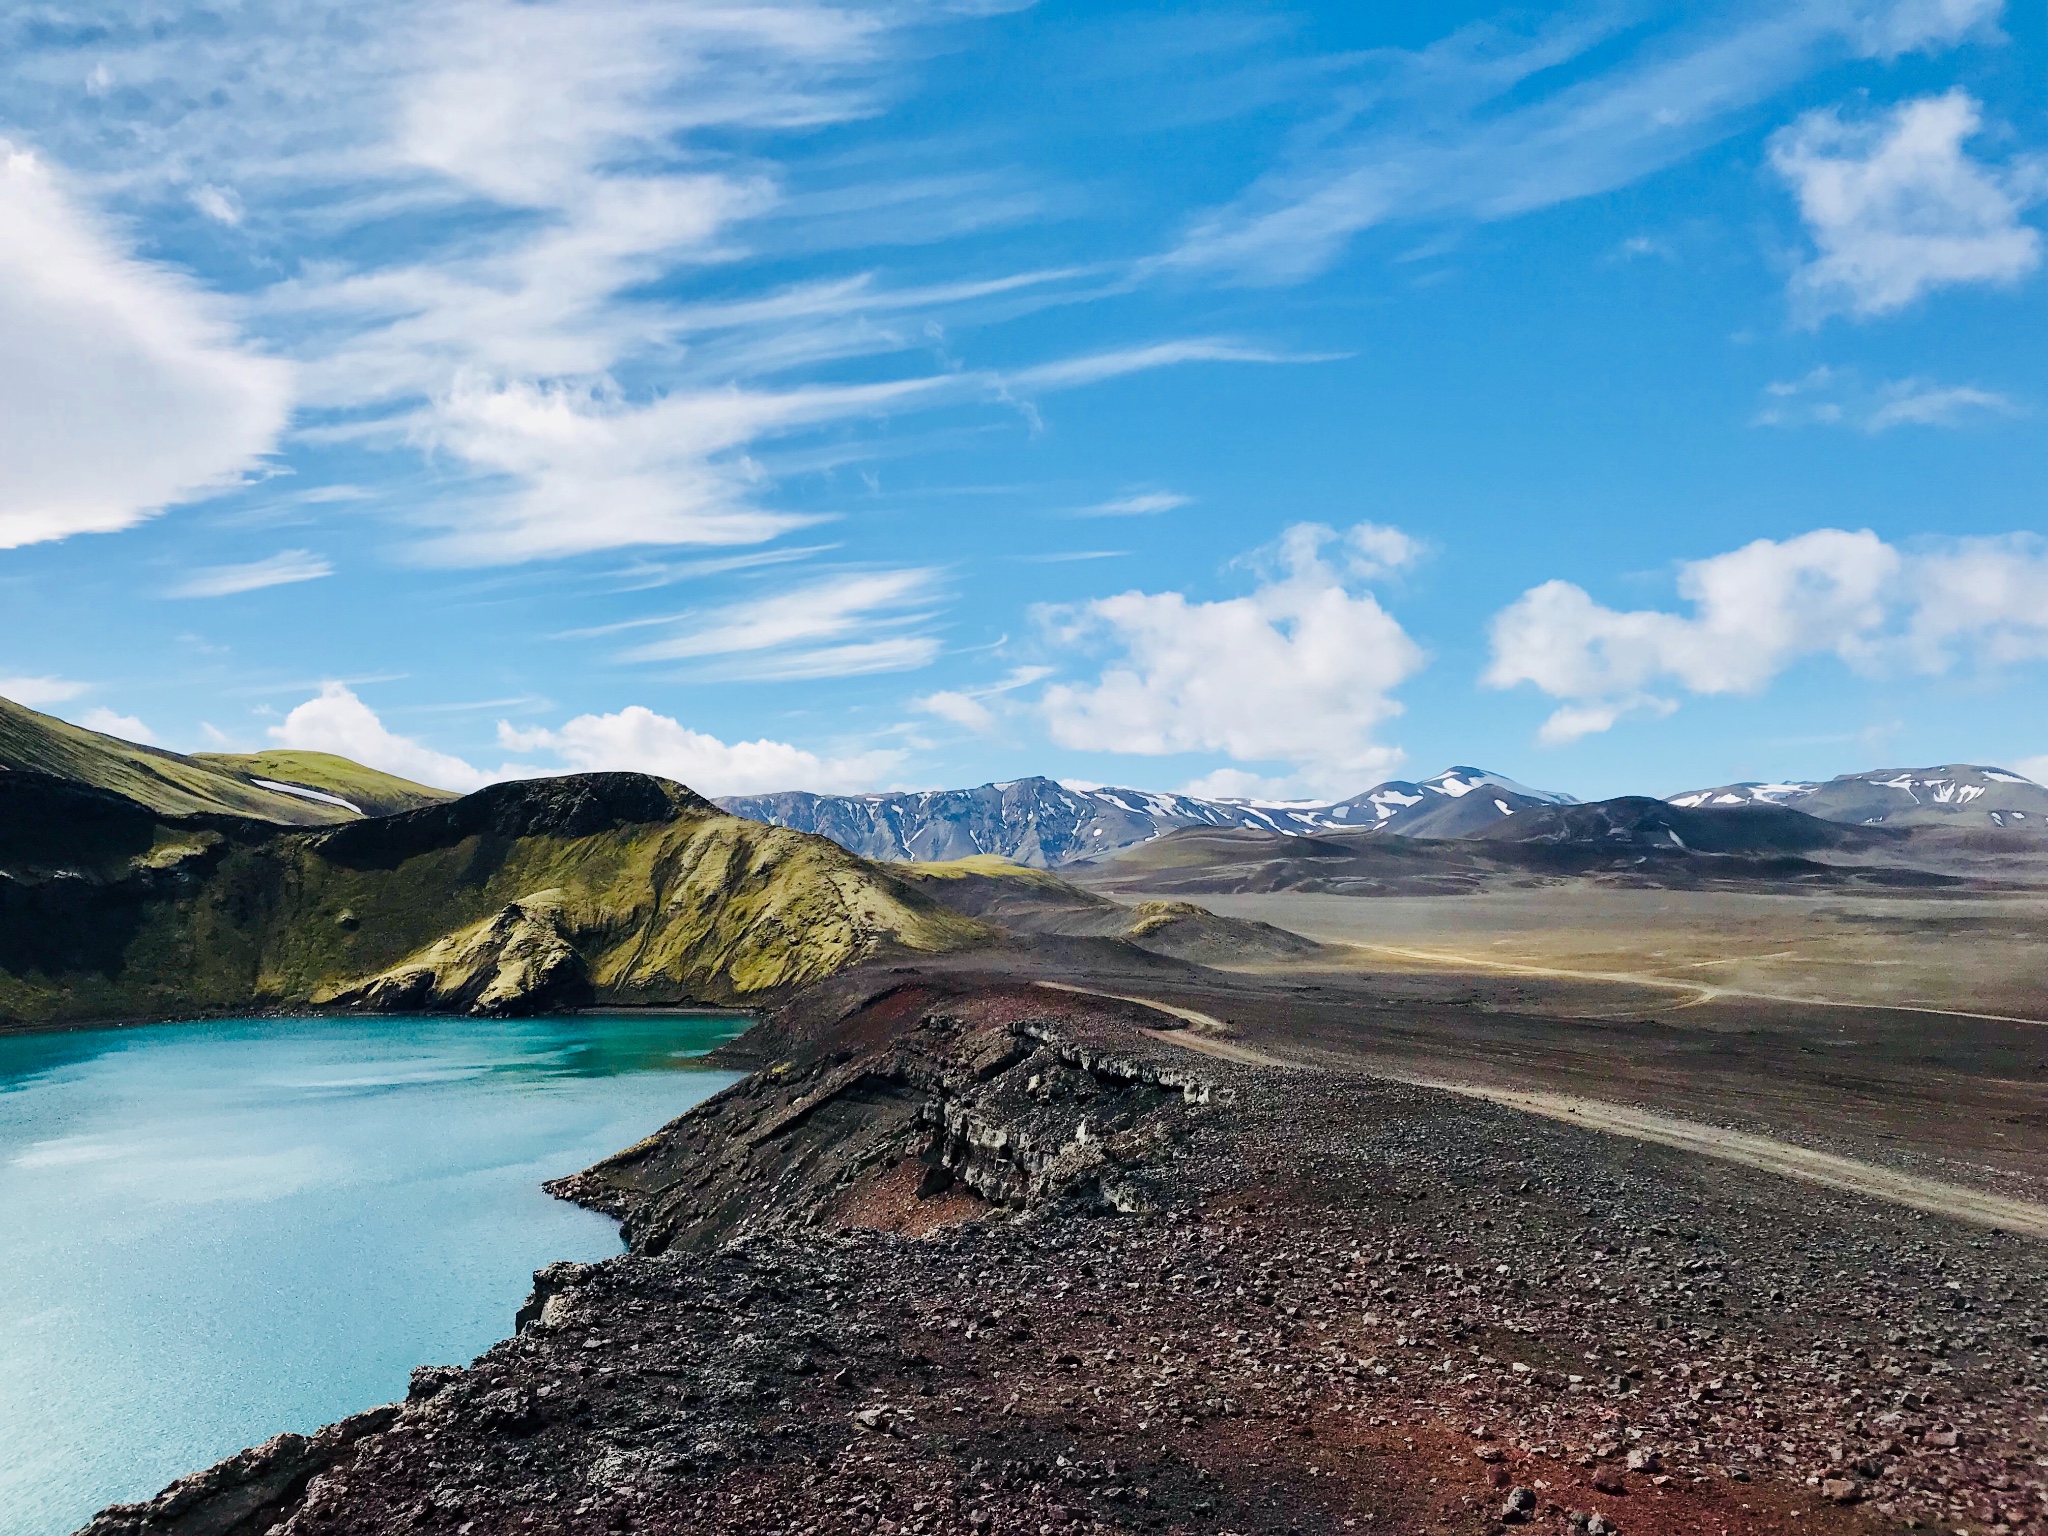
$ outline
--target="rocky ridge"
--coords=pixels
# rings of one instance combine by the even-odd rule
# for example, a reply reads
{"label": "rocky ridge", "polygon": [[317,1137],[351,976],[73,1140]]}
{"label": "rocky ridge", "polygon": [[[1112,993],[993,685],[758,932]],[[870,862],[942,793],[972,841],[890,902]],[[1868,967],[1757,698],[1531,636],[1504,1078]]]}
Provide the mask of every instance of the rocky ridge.
{"label": "rocky ridge", "polygon": [[1130,1003],[904,970],[849,974],[805,994],[738,1044],[757,1072],[648,1140],[560,1187],[625,1218],[633,1252],[615,1261],[542,1270],[515,1335],[465,1368],[423,1368],[407,1403],[311,1440],[289,1436],[93,1522],[89,1536],[336,1536],[357,1532],[1197,1532],[1631,1532],[2047,1531],[2045,1255],[2030,1244],[1357,1074],[1258,1067],[1185,1051],[1176,1020]]}
{"label": "rocky ridge", "polygon": [[1825,782],[1740,783],[1668,796],[1670,803],[1687,809],[1768,805],[1788,807],[1825,820],[1862,825],[1941,827],[2048,832],[2048,789],[2007,769],[1965,764],[1914,769],[1886,769],[1843,775]]}

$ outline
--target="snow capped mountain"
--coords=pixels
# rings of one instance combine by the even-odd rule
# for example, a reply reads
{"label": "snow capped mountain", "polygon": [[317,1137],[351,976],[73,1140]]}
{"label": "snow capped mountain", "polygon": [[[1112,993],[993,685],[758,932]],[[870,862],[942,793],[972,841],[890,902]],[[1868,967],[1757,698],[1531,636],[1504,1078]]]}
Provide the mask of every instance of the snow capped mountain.
{"label": "snow capped mountain", "polygon": [[1733,784],[1666,797],[1671,805],[1687,808],[1709,808],[1764,803],[1784,806],[1831,821],[1868,825],[1985,827],[2048,832],[2048,788],[2002,768],[1959,764],[1908,770],[1884,769],[1840,776],[1824,783]]}
{"label": "snow capped mountain", "polygon": [[1577,803],[1568,795],[1528,788],[1504,776],[1461,764],[1425,780],[1386,782],[1348,800],[1332,803],[1215,799],[1115,787],[1069,784],[1036,777],[970,789],[844,796],[797,792],[724,798],[719,805],[740,816],[827,836],[866,858],[928,862],[991,853],[1041,868],[1090,859],[1190,826],[1245,827],[1298,836],[1333,830],[1361,830],[1422,837],[1462,837],[1528,808]]}

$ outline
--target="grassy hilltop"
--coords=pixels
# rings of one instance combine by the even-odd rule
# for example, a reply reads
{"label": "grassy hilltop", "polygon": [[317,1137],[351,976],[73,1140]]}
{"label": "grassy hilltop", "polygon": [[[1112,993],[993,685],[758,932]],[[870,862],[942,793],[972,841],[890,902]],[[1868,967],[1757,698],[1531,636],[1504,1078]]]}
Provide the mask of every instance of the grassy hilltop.
{"label": "grassy hilltop", "polygon": [[[187,756],[110,737],[0,699],[0,771],[38,773],[112,792],[146,808],[170,816],[231,815],[291,825],[326,825],[452,800],[451,794],[377,771],[330,754],[303,752]],[[351,802],[346,806],[272,785],[295,786]]]}
{"label": "grassy hilltop", "polygon": [[986,938],[992,930],[935,903],[908,882],[820,838],[730,817],[682,786],[638,774],[593,774],[499,785],[458,800],[321,830],[294,830],[223,815],[167,815],[95,786],[19,771],[0,774],[0,1023],[165,1017],[257,1007],[316,1005],[513,1012],[588,1002],[725,1002],[822,977],[880,952],[948,950]]}

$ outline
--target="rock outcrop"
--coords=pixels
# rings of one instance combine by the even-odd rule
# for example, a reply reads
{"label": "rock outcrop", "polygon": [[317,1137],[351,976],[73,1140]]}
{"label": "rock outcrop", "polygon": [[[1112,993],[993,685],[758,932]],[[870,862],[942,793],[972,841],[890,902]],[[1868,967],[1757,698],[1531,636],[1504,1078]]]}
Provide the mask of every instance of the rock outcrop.
{"label": "rock outcrop", "polygon": [[421,958],[334,993],[315,996],[314,1002],[375,1011],[457,1011],[480,1015],[525,1014],[589,1002],[592,993],[586,968],[565,927],[559,892],[549,892],[510,904],[492,918],[433,944]]}

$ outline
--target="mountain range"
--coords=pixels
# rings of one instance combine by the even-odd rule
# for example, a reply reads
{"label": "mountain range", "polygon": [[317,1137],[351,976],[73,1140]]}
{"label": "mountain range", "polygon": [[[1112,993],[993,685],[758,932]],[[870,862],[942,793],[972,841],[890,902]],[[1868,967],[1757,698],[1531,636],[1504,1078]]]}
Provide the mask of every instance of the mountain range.
{"label": "mountain range", "polygon": [[1667,797],[1671,804],[1687,808],[1722,808],[1760,804],[1779,805],[1830,821],[1862,825],[1975,827],[2048,831],[2048,788],[2002,768],[1958,764],[1918,769],[1881,769],[1839,776],[1824,782],[1765,783],[1749,782],[1720,786]]}
{"label": "mountain range", "polygon": [[[1460,764],[1421,781],[1387,781],[1347,800],[1328,803],[1215,799],[1125,788],[1078,785],[1035,777],[967,789],[835,796],[799,792],[722,798],[718,803],[736,815],[830,837],[852,851],[875,860],[929,862],[993,854],[1033,867],[1057,868],[1097,862],[1167,835],[1198,828],[1237,829],[1299,837],[1339,832],[1371,832],[1416,839],[1521,838],[1556,840],[1557,828],[1591,822],[1543,815],[1541,833],[1526,817],[1581,803],[1567,793],[1529,788],[1499,773]],[[2004,768],[1952,765],[1916,770],[1872,770],[1820,783],[1727,785],[1665,797],[1665,803],[1686,810],[1778,805],[1830,823],[2048,831],[2048,789]],[[1524,817],[1527,831],[1504,830],[1515,817]]]}
{"label": "mountain range", "polygon": [[[776,795],[708,802],[681,785],[637,773],[583,774],[499,784],[460,798],[323,753],[188,756],[118,740],[0,700],[0,1023],[171,1016],[269,1007],[414,1008],[515,1012],[580,1003],[731,1001],[798,986],[884,954],[935,954],[1000,943],[1116,944],[1175,961],[1286,955],[1301,940],[1173,899],[1183,892],[1301,888],[1374,894],[1584,877],[1687,883],[1948,879],[1942,860],[2026,861],[2048,825],[2048,789],[2007,770],[1967,765],[1851,774],[1823,784],[1752,784],[1586,803],[1465,765],[1328,804],[1216,799],[1025,779],[968,790],[862,796]],[[1076,888],[1075,880],[1140,901],[1136,907]]]}
{"label": "mountain range", "polygon": [[1302,952],[1306,940],[1175,901],[1122,905],[1000,860],[910,866],[867,861],[828,839],[731,815],[674,782],[636,773],[592,773],[501,783],[460,798],[320,753],[190,757],[120,741],[10,704],[0,707],[0,1027],[310,1008],[513,1014],[587,1004],[730,1003],[785,992],[880,956],[933,955],[1030,938],[1043,944],[1111,945],[1142,962]]}
{"label": "mountain range", "polygon": [[1426,780],[1385,782],[1349,799],[1332,803],[1218,799],[1126,788],[1080,785],[1034,776],[970,789],[835,796],[800,792],[720,798],[718,805],[736,815],[829,837],[864,857],[885,861],[931,862],[993,854],[1030,867],[1048,868],[1094,860],[1170,833],[1194,827],[1239,828],[1297,836],[1336,830],[1377,831],[1412,837],[1438,838],[1468,836],[1522,810],[1577,802],[1570,795],[1528,788],[1500,774],[1456,765]]}

